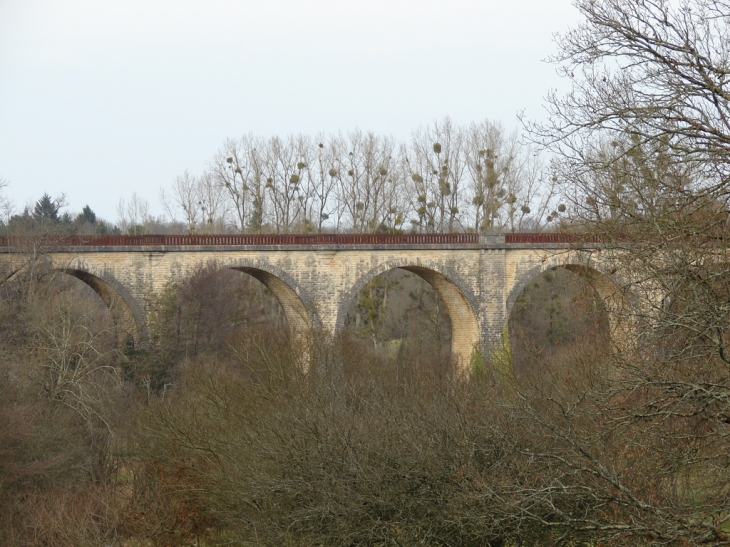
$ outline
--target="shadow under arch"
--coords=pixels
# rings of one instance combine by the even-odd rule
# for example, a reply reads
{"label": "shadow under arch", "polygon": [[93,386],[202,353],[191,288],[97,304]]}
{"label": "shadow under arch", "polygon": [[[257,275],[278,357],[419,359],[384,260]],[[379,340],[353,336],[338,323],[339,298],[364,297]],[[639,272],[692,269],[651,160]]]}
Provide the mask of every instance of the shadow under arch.
{"label": "shadow under arch", "polygon": [[458,361],[462,371],[467,371],[473,351],[481,351],[481,331],[475,311],[477,307],[475,297],[464,290],[465,284],[453,274],[440,272],[438,266],[431,264],[427,265],[419,264],[415,265],[411,262],[391,261],[372,269],[358,278],[342,300],[339,307],[336,323],[336,329],[341,330],[345,325],[345,319],[349,309],[356,301],[361,291],[369,281],[381,274],[399,268],[414,273],[430,284],[437,292],[445,305],[452,324],[451,353]]}
{"label": "shadow under arch", "polygon": [[98,294],[106,305],[116,326],[118,342],[122,345],[136,347],[141,344],[141,328],[128,302],[105,280],[85,270],[69,268],[57,268],[53,270],[76,278],[88,285]]}
{"label": "shadow under arch", "polygon": [[311,331],[313,324],[312,320],[303,301],[289,283],[282,279],[283,275],[278,275],[260,267],[235,265],[226,265],[227,268],[245,273],[252,276],[268,288],[282,307],[288,326],[295,338],[302,338]]}
{"label": "shadow under arch", "polygon": [[519,281],[514,285],[506,301],[505,328],[506,330],[515,302],[526,287],[542,273],[551,269],[561,268],[569,271],[583,278],[593,290],[608,313],[608,333],[612,342],[622,344],[626,341],[623,317],[627,315],[623,312],[628,308],[626,297],[618,282],[596,268],[584,264],[568,262],[561,263],[549,263],[534,267],[523,274]]}

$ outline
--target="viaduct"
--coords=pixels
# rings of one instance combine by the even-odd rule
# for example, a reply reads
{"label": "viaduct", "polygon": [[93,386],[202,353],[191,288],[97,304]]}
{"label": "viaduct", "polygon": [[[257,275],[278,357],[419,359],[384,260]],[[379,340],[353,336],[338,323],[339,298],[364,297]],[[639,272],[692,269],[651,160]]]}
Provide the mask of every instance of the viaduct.
{"label": "viaduct", "polygon": [[83,236],[46,241],[0,238],[0,281],[9,279],[28,266],[30,255],[40,256],[46,267],[74,276],[93,288],[108,306],[122,336],[132,343],[144,345],[147,340],[147,322],[150,296],[162,290],[168,282],[181,280],[197,264],[213,260],[222,268],[231,268],[251,275],[269,288],[281,305],[290,328],[300,334],[315,326],[333,332],[343,327],[348,309],[368,282],[380,274],[399,267],[415,273],[432,285],[442,298],[452,321],[452,353],[466,363],[474,350],[485,351],[489,344],[500,339],[514,302],[526,285],[545,269],[557,267],[567,268],[590,279],[601,298],[608,302],[617,289],[613,276],[601,270],[601,248],[594,244],[577,245],[561,234],[535,233],[484,234],[460,234],[328,234]]}

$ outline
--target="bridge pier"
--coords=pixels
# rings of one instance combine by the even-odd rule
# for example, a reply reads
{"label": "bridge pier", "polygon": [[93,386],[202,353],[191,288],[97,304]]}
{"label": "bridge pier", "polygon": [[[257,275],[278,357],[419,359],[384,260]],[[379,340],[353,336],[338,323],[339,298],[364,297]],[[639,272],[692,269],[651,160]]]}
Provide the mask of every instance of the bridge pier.
{"label": "bridge pier", "polygon": [[[508,315],[506,310],[505,285],[506,260],[507,256],[504,248],[480,248],[479,265],[481,291],[479,301],[480,308],[479,313],[481,324],[481,350],[484,355],[488,355],[490,347],[496,343],[500,343],[507,323]],[[492,236],[492,245],[498,245],[504,241],[493,242],[496,236]]]}

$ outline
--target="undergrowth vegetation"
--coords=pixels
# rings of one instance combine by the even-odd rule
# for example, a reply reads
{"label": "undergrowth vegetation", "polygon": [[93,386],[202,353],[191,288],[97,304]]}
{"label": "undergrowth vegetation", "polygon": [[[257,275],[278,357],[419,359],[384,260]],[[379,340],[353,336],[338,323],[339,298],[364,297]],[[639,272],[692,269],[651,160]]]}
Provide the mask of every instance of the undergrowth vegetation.
{"label": "undergrowth vegetation", "polygon": [[[670,398],[666,382],[687,381],[688,368],[665,369],[651,381],[638,384],[635,363],[621,362],[607,339],[596,334],[605,318],[589,288],[572,282],[569,273],[550,271],[524,292],[510,323],[510,339],[495,361],[484,355],[470,373],[433,341],[450,335],[438,318],[439,295],[402,272],[366,287],[352,311],[351,327],[335,337],[312,331],[305,340],[290,336],[277,302],[262,284],[212,263],[198,266],[183,282],[171,283],[153,302],[152,341],[143,351],[120,344],[112,318],[96,294],[76,279],[37,266],[1,285],[0,426],[0,542],[4,545],[96,546],[251,545],[459,545],[463,546],[696,544],[724,544],[728,448],[721,420],[713,425],[691,399]],[[683,414],[666,412],[670,404],[682,405]],[[724,382],[719,370],[704,380]],[[355,317],[368,312],[370,322]]]}

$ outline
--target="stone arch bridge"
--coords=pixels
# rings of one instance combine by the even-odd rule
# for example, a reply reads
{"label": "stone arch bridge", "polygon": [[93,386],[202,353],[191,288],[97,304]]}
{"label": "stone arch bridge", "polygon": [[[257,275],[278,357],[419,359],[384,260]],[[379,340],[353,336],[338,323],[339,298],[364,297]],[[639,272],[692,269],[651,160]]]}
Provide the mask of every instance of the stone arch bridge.
{"label": "stone arch bridge", "polygon": [[41,256],[48,267],[76,277],[94,289],[109,307],[122,335],[137,345],[146,343],[150,296],[162,290],[168,282],[181,280],[197,265],[213,260],[222,268],[231,268],[250,274],[269,288],[281,304],[290,327],[300,334],[315,326],[334,332],[343,327],[347,310],[365,285],[376,276],[395,268],[402,268],[420,276],[434,287],[445,303],[452,322],[452,352],[465,363],[474,350],[482,351],[501,337],[515,299],[529,282],[544,269],[562,266],[591,279],[601,297],[608,300],[616,289],[612,276],[602,271],[599,246],[592,244],[577,245],[559,234],[412,234],[210,235],[80,236],[51,240],[0,238],[0,266],[4,272],[0,281],[10,279],[29,264],[29,256]]}

